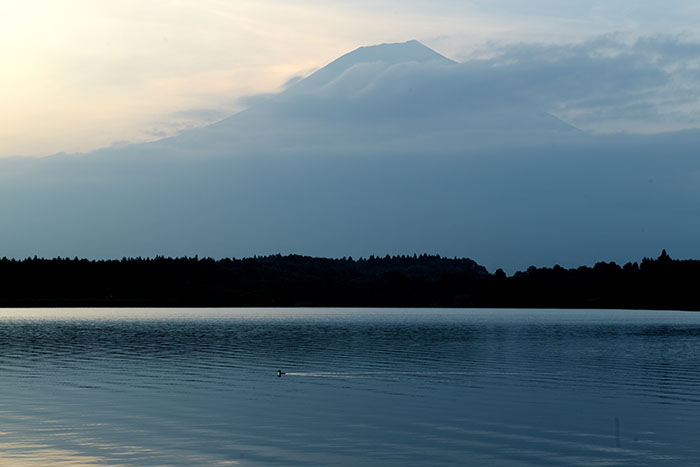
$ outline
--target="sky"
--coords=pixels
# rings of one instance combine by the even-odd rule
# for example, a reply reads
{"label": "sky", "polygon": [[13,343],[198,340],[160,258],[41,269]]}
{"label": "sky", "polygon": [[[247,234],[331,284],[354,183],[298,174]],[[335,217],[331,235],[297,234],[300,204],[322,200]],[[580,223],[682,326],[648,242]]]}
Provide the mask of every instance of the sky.
{"label": "sky", "polygon": [[[535,51],[542,55],[569,53],[581,44],[600,53],[645,56],[645,67],[652,63],[665,73],[677,73],[665,83],[677,93],[673,97],[655,95],[660,107],[674,105],[673,113],[665,110],[661,119],[656,112],[641,112],[639,118],[609,117],[602,126],[592,111],[556,102],[550,111],[581,128],[593,130],[653,132],[697,126],[695,76],[696,26],[700,21],[700,3],[688,0],[667,1],[662,7],[654,1],[530,0],[416,1],[315,0],[297,1],[148,0],[27,0],[0,2],[0,106],[0,156],[45,155],[61,152],[82,152],[124,143],[154,140],[222,119],[246,107],[247,96],[281,91],[289,80],[310,73],[341,55],[363,45],[414,39],[459,62],[498,57],[505,63],[527,59]],[[687,51],[682,60],[664,64],[654,56],[669,51]],[[601,40],[616,44],[612,51],[600,46]],[[692,97],[679,104],[679,89]]]}

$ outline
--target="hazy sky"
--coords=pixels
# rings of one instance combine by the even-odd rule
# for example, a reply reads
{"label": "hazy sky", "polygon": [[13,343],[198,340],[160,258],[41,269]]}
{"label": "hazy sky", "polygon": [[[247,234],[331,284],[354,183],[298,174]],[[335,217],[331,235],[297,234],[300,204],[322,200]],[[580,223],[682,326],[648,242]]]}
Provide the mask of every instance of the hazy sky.
{"label": "hazy sky", "polygon": [[[689,42],[697,39],[692,32],[700,21],[700,4],[690,0],[653,1],[533,0],[453,0],[435,1],[301,0],[235,0],[28,0],[0,2],[0,106],[0,156],[49,154],[57,152],[85,151],[124,141],[151,140],[222,118],[242,108],[239,98],[253,94],[278,91],[289,78],[308,73],[358,46],[415,39],[460,62],[509,45],[541,43],[561,45],[582,42],[610,34],[629,43],[640,36],[671,35]],[[654,130],[655,122],[640,126],[646,131]]]}

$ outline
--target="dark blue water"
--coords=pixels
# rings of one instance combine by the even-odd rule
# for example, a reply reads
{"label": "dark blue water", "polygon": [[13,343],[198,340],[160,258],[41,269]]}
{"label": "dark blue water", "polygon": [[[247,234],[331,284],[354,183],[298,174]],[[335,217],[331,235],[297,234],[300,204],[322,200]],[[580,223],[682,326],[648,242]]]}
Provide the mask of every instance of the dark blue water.
{"label": "dark blue water", "polygon": [[[700,314],[679,312],[601,311],[249,309],[245,310],[0,310],[0,465],[533,465],[700,465]],[[277,378],[278,368],[288,373]]]}

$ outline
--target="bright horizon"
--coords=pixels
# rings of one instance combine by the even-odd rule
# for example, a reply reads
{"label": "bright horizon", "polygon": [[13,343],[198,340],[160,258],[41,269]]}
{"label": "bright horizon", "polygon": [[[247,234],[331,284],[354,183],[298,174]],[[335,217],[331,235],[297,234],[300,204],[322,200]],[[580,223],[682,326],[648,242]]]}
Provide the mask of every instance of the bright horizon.
{"label": "bright horizon", "polygon": [[[700,17],[700,7],[689,1],[669,2],[662,13],[654,2],[640,1],[617,6],[598,1],[570,2],[534,1],[523,7],[520,2],[505,0],[490,2],[444,2],[438,7],[422,1],[401,2],[387,1],[378,6],[370,2],[264,1],[231,3],[217,0],[181,1],[156,0],[146,3],[127,0],[117,3],[104,0],[30,0],[21,3],[7,2],[0,7],[0,57],[4,67],[0,79],[0,100],[5,110],[0,117],[0,156],[47,155],[59,152],[83,152],[120,143],[155,140],[219,120],[243,109],[246,96],[280,91],[291,78],[306,75],[359,46],[415,39],[458,62],[485,56],[508,47],[537,44],[548,45],[577,44],[609,36],[630,44],[641,37],[670,37],[684,43],[695,43],[692,32]],[[682,115],[634,122],[619,122],[609,130],[650,132],[697,127],[697,105],[686,103]]]}

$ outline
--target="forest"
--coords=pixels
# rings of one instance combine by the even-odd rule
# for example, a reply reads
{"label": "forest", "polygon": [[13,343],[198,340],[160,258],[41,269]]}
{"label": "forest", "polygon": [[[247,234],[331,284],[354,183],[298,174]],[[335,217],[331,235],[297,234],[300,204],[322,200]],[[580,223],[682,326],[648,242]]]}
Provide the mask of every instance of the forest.
{"label": "forest", "polygon": [[569,308],[654,309],[699,310],[700,260],[672,260],[664,250],[658,258],[646,258],[623,266],[610,262],[569,269],[558,266],[542,268],[532,267],[508,276],[500,268],[492,273],[472,260],[426,255],[331,259],[292,255],[276,255],[238,259],[232,258],[218,259],[191,257],[124,258],[119,260],[91,260],[75,258],[29,258],[22,260],[4,258],[0,260],[0,307],[354,307]]}

